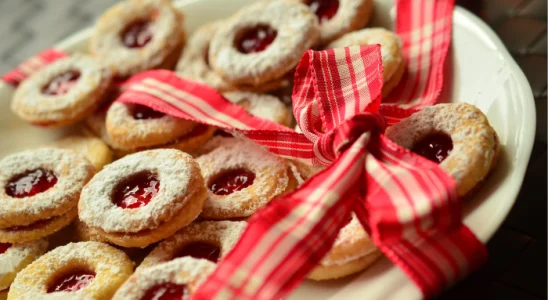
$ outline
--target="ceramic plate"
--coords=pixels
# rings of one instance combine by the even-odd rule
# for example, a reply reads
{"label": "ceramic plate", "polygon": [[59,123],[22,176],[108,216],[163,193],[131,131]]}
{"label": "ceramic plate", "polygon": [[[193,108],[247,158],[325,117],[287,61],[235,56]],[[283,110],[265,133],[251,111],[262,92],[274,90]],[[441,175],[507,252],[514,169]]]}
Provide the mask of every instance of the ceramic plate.
{"label": "ceramic plate", "polygon": [[[521,185],[532,148],[535,128],[535,111],[532,92],[524,75],[493,31],[479,19],[464,9],[457,7],[454,13],[454,29],[453,40],[446,68],[446,83],[442,96],[443,102],[467,102],[478,106],[488,117],[499,136],[502,147],[501,156],[497,168],[478,193],[465,203],[465,222],[481,240],[487,241],[498,228],[514,203]],[[340,280],[317,283],[305,281],[289,299],[411,299],[420,298],[420,292],[399,269],[395,267],[386,259],[382,259],[361,274]],[[68,133],[71,129],[52,131],[29,126],[14,116],[9,107],[13,89],[0,82],[0,156],[16,151],[41,145]],[[190,32],[205,23],[229,16],[239,8],[255,1],[251,0],[189,0],[176,2],[186,15],[186,27]],[[392,27],[394,12],[392,1],[379,1],[375,3],[375,15],[372,26]],[[86,29],[73,35],[55,46],[63,50],[85,52],[91,29]]]}

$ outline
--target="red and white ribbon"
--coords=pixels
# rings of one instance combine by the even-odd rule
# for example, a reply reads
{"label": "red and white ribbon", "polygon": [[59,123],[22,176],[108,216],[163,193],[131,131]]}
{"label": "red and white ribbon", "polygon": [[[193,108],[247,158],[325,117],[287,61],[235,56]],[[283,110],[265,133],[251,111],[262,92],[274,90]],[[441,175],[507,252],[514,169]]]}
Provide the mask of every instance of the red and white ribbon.
{"label": "red and white ribbon", "polygon": [[1,79],[5,82],[11,85],[16,87],[25,79],[45,66],[59,59],[67,56],[68,54],[62,51],[55,49],[49,49],[27,60],[18,66],[13,70],[5,74]]}
{"label": "red and white ribbon", "polygon": [[405,150],[386,139],[382,134],[385,126],[393,124],[423,107],[435,103],[443,85],[443,65],[450,43],[453,0],[398,0],[396,31],[402,38],[408,68],[401,83],[381,106],[382,66],[379,46],[353,47],[323,51],[307,51],[296,71],[293,98],[294,113],[304,134],[297,133],[277,124],[251,116],[241,108],[228,102],[218,93],[209,87],[180,78],[170,71],[148,71],[135,76],[125,83],[125,90],[117,101],[141,104],[174,116],[219,127],[257,142],[276,154],[328,166],[293,192],[273,200],[249,220],[249,226],[236,246],[219,264],[215,271],[193,295],[194,299],[276,299],[286,295],[299,284],[329,250],[339,231],[343,219],[353,210],[380,250],[413,280],[426,297],[433,295],[477,268],[487,257],[486,249],[468,228],[462,224],[461,207],[456,195],[454,182],[438,165]]}

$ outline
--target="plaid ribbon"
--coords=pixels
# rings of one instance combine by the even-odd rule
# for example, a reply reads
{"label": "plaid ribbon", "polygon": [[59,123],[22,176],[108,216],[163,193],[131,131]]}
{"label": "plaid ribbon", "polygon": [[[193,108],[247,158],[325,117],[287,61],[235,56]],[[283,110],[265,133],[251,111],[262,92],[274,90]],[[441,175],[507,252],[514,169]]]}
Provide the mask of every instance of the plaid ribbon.
{"label": "plaid ribbon", "polygon": [[[206,86],[180,78],[170,71],[148,71],[133,77],[125,84],[126,89],[116,101],[141,104],[174,116],[222,128],[238,136],[246,137],[266,147],[274,154],[329,166],[293,192],[272,201],[249,220],[249,226],[234,249],[227,255],[208,279],[192,296],[196,299],[276,299],[286,295],[299,284],[329,250],[337,235],[343,219],[353,210],[380,250],[409,276],[428,298],[480,266],[487,257],[486,248],[461,221],[461,207],[456,195],[453,180],[435,164],[397,146],[382,135],[385,126],[394,124],[423,107],[436,101],[443,85],[443,65],[450,43],[453,0],[398,0],[396,31],[402,37],[407,70],[401,83],[381,106],[382,66],[379,46],[348,48],[306,53],[295,72],[294,113],[304,134],[297,133],[277,124],[251,116],[241,108],[228,102],[217,92]],[[23,75],[5,75],[4,80],[17,83],[30,73],[18,71]]]}
{"label": "plaid ribbon", "polygon": [[15,87],[17,87],[20,83],[31,75],[39,70],[45,66],[61,58],[68,56],[68,54],[62,51],[55,49],[48,49],[29,59],[24,62],[18,66],[13,70],[5,74],[1,79],[5,82]]}

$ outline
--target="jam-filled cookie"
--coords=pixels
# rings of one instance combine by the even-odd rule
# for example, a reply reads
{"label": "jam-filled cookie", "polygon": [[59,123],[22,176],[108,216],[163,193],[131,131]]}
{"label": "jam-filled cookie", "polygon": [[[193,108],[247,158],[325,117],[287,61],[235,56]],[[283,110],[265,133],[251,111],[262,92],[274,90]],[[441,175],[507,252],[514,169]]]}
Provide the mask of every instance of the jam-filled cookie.
{"label": "jam-filled cookie", "polygon": [[465,196],[483,181],[496,164],[499,150],[499,143],[496,132],[490,125],[486,116],[475,106],[466,103],[440,104],[427,107],[394,125],[386,129],[386,136],[397,144],[441,165],[439,166],[452,176],[456,183],[457,192],[459,196]]}
{"label": "jam-filled cookie", "polygon": [[56,248],[37,259],[17,275],[9,290],[8,299],[105,299],[110,299],[115,292],[133,272],[133,263],[124,252],[106,244],[95,242],[81,242],[79,243],[72,243]]}
{"label": "jam-filled cookie", "polygon": [[230,101],[241,106],[251,114],[277,123],[289,127],[292,122],[292,112],[282,103],[280,99],[274,96],[266,94],[261,94],[249,92],[229,92],[222,95]]}
{"label": "jam-filled cookie", "polygon": [[14,244],[6,243],[0,243],[0,291],[6,291],[6,292],[18,273],[34,260],[43,254],[44,254],[48,246],[47,240],[43,239],[39,239],[31,242]]}
{"label": "jam-filled cookie", "polygon": [[83,155],[92,163],[96,170],[100,170],[106,165],[112,162],[113,158],[113,153],[105,142],[101,139],[96,137],[80,135],[75,135],[58,140],[51,144],[50,146],[58,148],[69,149],[74,151]]}
{"label": "jam-filled cookie", "polygon": [[292,0],[274,0],[272,1],[260,1],[242,9],[225,21],[212,38],[209,49],[209,62],[214,70],[227,81],[235,85],[246,85],[259,86],[283,77],[296,66],[304,52],[315,44],[319,35],[319,24],[317,19],[307,6]]}
{"label": "jam-filled cookie", "polygon": [[105,239],[114,244],[125,247],[143,247],[173,235],[178,230],[192,222],[199,214],[207,197],[207,191],[198,165],[191,156],[181,151],[170,149],[157,149],[140,152],[126,156],[108,165],[95,175],[83,189],[78,206],[80,220],[85,223],[93,234]]}
{"label": "jam-filled cookie", "polygon": [[100,17],[95,26],[93,35],[90,44],[90,52],[111,67],[118,78],[124,78],[149,69],[171,69],[175,66],[185,42],[185,34],[182,26],[183,20],[183,14],[175,8],[169,0],[125,0],[113,6]]}
{"label": "jam-filled cookie", "polygon": [[117,300],[134,299],[138,300],[159,299],[190,299],[191,295],[199,286],[215,269],[215,264],[205,259],[196,259],[187,257],[177,259],[135,272],[120,288],[116,293],[112,299]]}
{"label": "jam-filled cookie", "polygon": [[306,5],[315,13],[319,20],[321,30],[320,31],[319,44],[323,45],[349,32],[360,29],[366,26],[370,20],[373,8],[373,0],[299,0]]}
{"label": "jam-filled cookie", "polygon": [[112,80],[111,71],[100,61],[85,55],[76,54],[54,62],[33,74],[18,87],[13,97],[11,107],[15,114],[31,124],[46,127],[60,127],[73,124],[83,119],[94,111],[102,102]]}
{"label": "jam-filled cookie", "polygon": [[289,173],[289,168],[285,161],[260,146],[245,140],[239,140],[239,142],[222,145],[208,153],[197,158],[199,164],[207,186],[209,190],[208,196],[200,216],[206,219],[223,219],[248,217],[275,197],[293,189],[296,185],[296,181]]}
{"label": "jam-filled cookie", "polygon": [[121,147],[125,149],[130,149],[150,147],[169,143],[191,132],[196,125],[196,123],[167,115],[148,107],[136,104],[129,104],[118,102],[114,102],[108,109],[106,117],[106,124],[107,132],[113,142]]}
{"label": "jam-filled cookie", "polygon": [[178,258],[187,256],[199,259],[206,259],[214,263],[219,262],[235,245],[246,226],[247,223],[242,221],[203,221],[205,222],[193,223],[182,229],[173,236],[159,243],[149,254],[143,261],[137,270],[150,267],[158,264]]}
{"label": "jam-filled cookie", "polygon": [[339,278],[359,272],[365,269],[375,262],[382,254],[373,243],[354,214],[347,222],[348,222],[340,231],[331,249],[322,259],[316,268],[315,267],[307,277],[314,280],[323,280]]}
{"label": "jam-filled cookie", "polygon": [[243,84],[237,85],[228,82],[224,79],[212,69],[209,63],[208,53],[211,40],[217,29],[223,24],[222,20],[202,26],[196,30],[190,38],[176,67],[176,72],[182,77],[198,81],[206,84],[220,92],[234,91],[239,90],[243,91],[245,90],[257,92],[264,92],[278,89],[289,84],[289,80],[285,77],[280,79],[271,81],[267,83],[256,86]]}
{"label": "jam-filled cookie", "polygon": [[77,205],[81,190],[86,183],[94,175],[94,168],[85,157],[70,150],[50,148],[43,148],[38,150],[26,151],[10,155],[0,161],[0,200],[2,204],[0,208],[0,242],[9,243],[20,243],[38,239],[53,233],[68,225],[77,215]]}
{"label": "jam-filled cookie", "polygon": [[131,153],[131,151],[123,150],[121,149],[122,147],[113,142],[107,132],[106,125],[106,110],[98,110],[87,118],[86,118],[85,122],[88,130],[83,131],[89,136],[95,136],[101,139],[112,151],[115,158],[119,158]]}
{"label": "jam-filled cookie", "polygon": [[394,33],[383,28],[368,28],[346,34],[327,45],[325,49],[339,48],[351,46],[380,44],[381,48],[382,61],[383,65],[383,78],[384,82],[382,92],[382,96],[387,96],[399,83],[405,71],[405,61],[403,57],[402,46],[402,42],[399,36]]}

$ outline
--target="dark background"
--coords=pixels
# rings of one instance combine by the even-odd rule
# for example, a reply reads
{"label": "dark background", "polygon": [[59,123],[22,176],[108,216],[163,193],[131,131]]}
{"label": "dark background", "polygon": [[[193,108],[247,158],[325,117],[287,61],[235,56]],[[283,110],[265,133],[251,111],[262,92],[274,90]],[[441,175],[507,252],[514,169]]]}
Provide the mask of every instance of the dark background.
{"label": "dark background", "polygon": [[[547,38],[546,34],[547,0],[457,0],[458,4],[463,6],[477,14],[491,26],[501,38],[525,73],[533,89],[537,111],[537,124],[536,139],[525,180],[518,199],[508,217],[489,243],[490,259],[485,267],[438,298],[445,299],[546,299],[547,295],[547,149]],[[117,1],[110,0],[0,0],[0,74],[5,73],[23,60],[74,32],[92,24],[95,17]]]}

